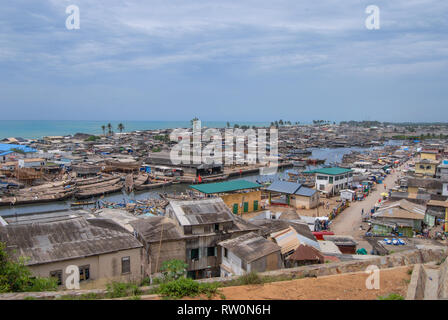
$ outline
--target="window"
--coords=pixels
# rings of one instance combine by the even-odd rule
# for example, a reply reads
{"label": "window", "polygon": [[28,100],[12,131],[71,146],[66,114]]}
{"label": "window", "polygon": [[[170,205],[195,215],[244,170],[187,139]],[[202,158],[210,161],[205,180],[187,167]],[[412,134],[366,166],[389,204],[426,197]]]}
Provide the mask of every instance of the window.
{"label": "window", "polygon": [[420,165],[420,169],[424,169],[425,168],[424,165]]}
{"label": "window", "polygon": [[215,247],[207,247],[207,256],[209,257],[211,256],[215,256]]}
{"label": "window", "polygon": [[192,260],[198,260],[199,258],[199,249],[197,248],[195,249],[191,249],[190,258]]}
{"label": "window", "polygon": [[130,267],[130,257],[128,256],[126,257],[122,257],[121,261],[122,263],[122,274],[126,274],[131,272]]}
{"label": "window", "polygon": [[228,255],[228,249],[226,248],[224,248],[224,257],[226,257],[227,259]]}
{"label": "window", "polygon": [[88,265],[84,266],[79,267],[80,277],[80,281],[82,281],[90,279],[90,266]]}
{"label": "window", "polygon": [[219,231],[219,224],[214,224],[214,229],[215,231]]}
{"label": "window", "polygon": [[58,280],[57,284],[60,285],[62,285],[62,270],[58,270],[54,271],[51,271],[50,273],[50,277],[55,278]]}
{"label": "window", "polygon": [[329,182],[330,184],[333,183],[333,177],[330,177]]}

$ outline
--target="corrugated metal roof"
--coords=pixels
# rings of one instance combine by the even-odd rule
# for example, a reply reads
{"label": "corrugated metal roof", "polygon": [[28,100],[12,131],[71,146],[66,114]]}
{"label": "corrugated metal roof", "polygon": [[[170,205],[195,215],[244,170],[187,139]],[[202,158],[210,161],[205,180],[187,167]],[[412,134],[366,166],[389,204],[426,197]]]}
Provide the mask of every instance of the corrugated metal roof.
{"label": "corrugated metal roof", "polygon": [[305,187],[302,186],[302,187],[294,193],[297,195],[309,197],[313,196],[317,191],[317,190]]}
{"label": "corrugated metal roof", "polygon": [[142,245],[133,235],[111,220],[107,219],[86,219],[83,217],[76,217],[60,221],[28,224],[8,225],[0,228],[0,241],[6,242],[8,251],[16,258],[20,256],[29,258],[26,265],[33,265],[68,260],[118,251],[142,247]]}
{"label": "corrugated metal roof", "polygon": [[262,187],[261,185],[256,183],[245,180],[231,180],[233,181],[228,181],[215,183],[211,183],[195,185],[190,185],[190,189],[191,188],[206,194],[222,193],[235,191],[242,190],[258,188]]}
{"label": "corrugated metal roof", "polygon": [[247,234],[231,239],[220,242],[219,245],[229,250],[244,261],[251,262],[258,259],[268,255],[274,252],[281,251],[280,246],[252,232]]}
{"label": "corrugated metal roof", "polygon": [[289,194],[294,194],[302,185],[298,183],[283,181],[277,180],[279,181],[275,181],[266,189],[267,191],[284,193]]}
{"label": "corrugated metal roof", "polygon": [[214,198],[210,199],[186,201],[170,201],[170,205],[177,219],[182,226],[195,225],[218,223],[224,222],[233,221],[233,215],[230,210],[225,204],[221,198]]}
{"label": "corrugated metal roof", "polygon": [[0,143],[0,152],[12,151],[12,149],[15,149],[20,150],[27,153],[30,152],[36,152],[37,150],[25,145],[9,144],[4,144]]}
{"label": "corrugated metal roof", "polygon": [[300,244],[299,240],[297,236],[297,232],[291,227],[288,228],[271,234],[271,236],[281,248],[281,253],[284,254],[296,249]]}
{"label": "corrugated metal roof", "polygon": [[426,206],[418,205],[404,199],[401,200],[386,206],[379,209],[373,216],[375,219],[380,217],[385,218],[394,218],[413,219],[420,220],[424,219],[424,217],[426,210]]}

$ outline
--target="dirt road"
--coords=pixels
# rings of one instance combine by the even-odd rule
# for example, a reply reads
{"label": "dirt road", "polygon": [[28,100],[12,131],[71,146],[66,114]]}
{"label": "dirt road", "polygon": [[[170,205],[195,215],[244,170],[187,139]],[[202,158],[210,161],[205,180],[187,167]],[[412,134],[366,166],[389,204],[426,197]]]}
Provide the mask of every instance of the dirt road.
{"label": "dirt road", "polygon": [[389,189],[395,185],[394,183],[399,175],[400,168],[396,168],[393,173],[387,176],[383,184],[377,184],[376,189],[365,199],[361,201],[356,201],[351,203],[349,208],[345,209],[341,214],[334,219],[331,225],[331,231],[338,235],[352,235],[358,243],[358,248],[364,247],[370,253],[371,247],[366,240],[365,242],[362,237],[365,234],[366,230],[360,230],[360,227],[362,219],[361,212],[363,208],[365,213],[371,210],[381,197],[381,193],[385,192],[384,185]]}

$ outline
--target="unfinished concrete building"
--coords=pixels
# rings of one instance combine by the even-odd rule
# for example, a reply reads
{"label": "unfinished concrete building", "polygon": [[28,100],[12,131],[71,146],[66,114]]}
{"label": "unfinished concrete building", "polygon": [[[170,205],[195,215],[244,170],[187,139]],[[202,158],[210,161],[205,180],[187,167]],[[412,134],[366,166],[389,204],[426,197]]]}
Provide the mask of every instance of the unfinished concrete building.
{"label": "unfinished concrete building", "polygon": [[259,228],[232,214],[230,210],[220,198],[189,201],[171,201],[166,210],[166,217],[151,217],[143,218],[130,222],[138,236],[145,246],[147,254],[147,262],[150,267],[151,273],[159,273],[163,261],[174,259],[182,260],[188,264],[188,276],[192,278],[200,278],[216,276],[220,276],[221,253],[218,249],[218,243],[253,231],[257,232]]}

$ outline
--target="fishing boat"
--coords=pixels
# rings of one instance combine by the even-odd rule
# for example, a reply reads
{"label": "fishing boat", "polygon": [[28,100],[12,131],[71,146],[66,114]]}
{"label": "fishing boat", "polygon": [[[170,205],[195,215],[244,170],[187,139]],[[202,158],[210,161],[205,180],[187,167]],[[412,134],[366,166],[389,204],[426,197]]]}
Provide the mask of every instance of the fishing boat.
{"label": "fishing boat", "polygon": [[78,201],[70,203],[70,206],[74,207],[77,206],[82,206],[93,205],[97,202],[95,201]]}

